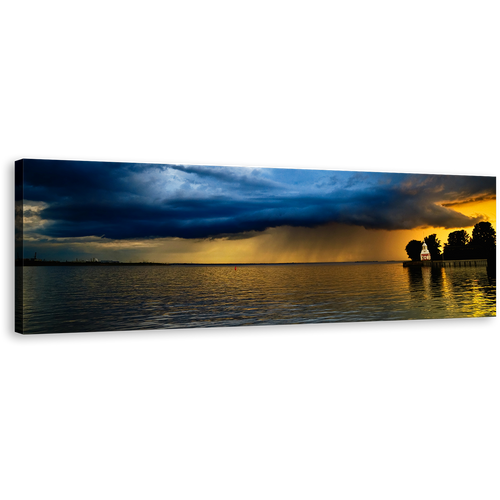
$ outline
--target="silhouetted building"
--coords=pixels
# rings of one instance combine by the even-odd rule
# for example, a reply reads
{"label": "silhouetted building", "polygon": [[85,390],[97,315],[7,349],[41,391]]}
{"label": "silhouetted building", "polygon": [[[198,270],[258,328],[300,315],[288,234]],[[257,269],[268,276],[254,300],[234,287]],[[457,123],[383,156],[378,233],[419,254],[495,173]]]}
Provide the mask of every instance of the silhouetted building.
{"label": "silhouetted building", "polygon": [[29,260],[36,262],[42,261],[40,260],[42,259],[38,259],[37,256],[37,252],[35,252],[34,257],[31,259]]}

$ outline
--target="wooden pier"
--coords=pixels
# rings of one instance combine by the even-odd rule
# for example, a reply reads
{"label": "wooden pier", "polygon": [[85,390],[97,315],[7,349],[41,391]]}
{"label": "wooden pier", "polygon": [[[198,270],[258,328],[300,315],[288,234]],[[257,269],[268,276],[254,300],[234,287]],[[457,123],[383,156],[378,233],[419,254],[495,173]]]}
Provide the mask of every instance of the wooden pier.
{"label": "wooden pier", "polygon": [[463,260],[445,260],[411,261],[403,262],[403,267],[469,267],[488,267],[488,259],[465,259]]}

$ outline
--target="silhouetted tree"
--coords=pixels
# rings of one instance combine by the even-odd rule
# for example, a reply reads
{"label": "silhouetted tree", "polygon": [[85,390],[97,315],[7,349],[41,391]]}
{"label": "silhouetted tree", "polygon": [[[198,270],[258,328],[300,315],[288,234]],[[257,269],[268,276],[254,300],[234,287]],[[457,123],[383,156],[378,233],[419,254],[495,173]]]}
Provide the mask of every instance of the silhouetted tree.
{"label": "silhouetted tree", "polygon": [[490,259],[494,258],[494,254],[498,251],[498,236],[490,222],[478,222],[472,231],[472,238],[466,248],[471,259]]}
{"label": "silhouetted tree", "polygon": [[443,255],[445,259],[449,260],[470,258],[469,253],[467,246],[470,241],[470,237],[468,233],[464,230],[460,230],[452,232],[448,236],[448,242],[444,246]]}
{"label": "silhouetted tree", "polygon": [[496,234],[490,222],[478,222],[474,227],[472,233],[472,239],[471,241],[473,245],[487,248],[491,248],[496,246]]}
{"label": "silhouetted tree", "polygon": [[426,243],[431,256],[431,260],[436,260],[440,259],[441,255],[440,246],[441,248],[441,243],[436,234],[432,234],[424,238],[425,243]]}
{"label": "silhouetted tree", "polygon": [[420,241],[415,240],[411,240],[407,245],[405,249],[409,257],[412,261],[419,261],[420,259],[420,253],[422,249],[422,242]]}
{"label": "silhouetted tree", "polygon": [[464,246],[468,244],[470,240],[470,237],[468,233],[464,230],[458,230],[460,231],[455,231],[449,234],[448,237],[448,241],[445,245],[456,246]]}

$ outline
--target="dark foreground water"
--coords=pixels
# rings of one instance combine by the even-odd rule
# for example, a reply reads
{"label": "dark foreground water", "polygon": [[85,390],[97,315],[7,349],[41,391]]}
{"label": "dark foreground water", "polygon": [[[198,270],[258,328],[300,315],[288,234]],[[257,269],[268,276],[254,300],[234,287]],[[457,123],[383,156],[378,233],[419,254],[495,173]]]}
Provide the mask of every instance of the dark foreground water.
{"label": "dark foreground water", "polygon": [[287,324],[491,316],[496,316],[496,286],[494,276],[489,276],[485,267],[469,268],[403,268],[401,263],[382,264],[350,264],[239,266],[236,271],[232,266],[73,267],[27,267],[23,269],[24,333],[70,332],[277,324]]}

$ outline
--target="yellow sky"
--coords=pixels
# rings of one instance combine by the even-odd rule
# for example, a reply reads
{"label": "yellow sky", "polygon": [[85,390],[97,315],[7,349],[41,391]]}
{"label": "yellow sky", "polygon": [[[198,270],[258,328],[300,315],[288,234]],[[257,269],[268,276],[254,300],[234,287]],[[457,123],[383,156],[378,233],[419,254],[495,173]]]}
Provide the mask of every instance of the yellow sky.
{"label": "yellow sky", "polygon": [[[487,200],[485,201],[475,202],[453,206],[453,209],[461,213],[470,217],[475,216],[484,216],[488,222],[490,222],[495,230],[496,232],[496,200]],[[466,227],[454,229],[447,229],[437,228],[431,232],[436,233],[438,238],[440,239],[443,245],[447,240],[449,233],[459,229],[464,229],[472,236],[473,225],[469,227]],[[414,238],[421,240],[422,236]],[[425,235],[430,234],[424,230],[424,231]],[[423,231],[417,231],[418,235]]]}

